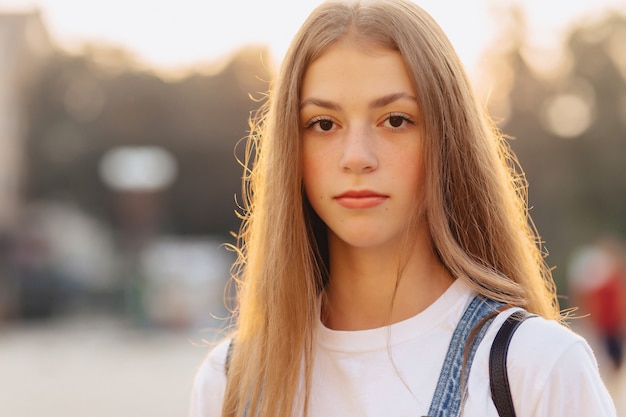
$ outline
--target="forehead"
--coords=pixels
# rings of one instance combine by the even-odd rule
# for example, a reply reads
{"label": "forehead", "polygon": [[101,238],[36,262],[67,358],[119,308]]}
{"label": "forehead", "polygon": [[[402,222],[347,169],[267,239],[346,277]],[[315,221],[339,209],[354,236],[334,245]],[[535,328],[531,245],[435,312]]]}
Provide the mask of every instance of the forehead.
{"label": "forehead", "polygon": [[412,79],[402,56],[398,51],[371,44],[356,43],[347,39],[343,39],[330,46],[316,59],[307,68],[304,75],[301,94],[303,98],[311,94],[339,95],[360,92],[366,89],[373,94],[377,92],[386,94],[391,90],[403,91],[415,95]]}

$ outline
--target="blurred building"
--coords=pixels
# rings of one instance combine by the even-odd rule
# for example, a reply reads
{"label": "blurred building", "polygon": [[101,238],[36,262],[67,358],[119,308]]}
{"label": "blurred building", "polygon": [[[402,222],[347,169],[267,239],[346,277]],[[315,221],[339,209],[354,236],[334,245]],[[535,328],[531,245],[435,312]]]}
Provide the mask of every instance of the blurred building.
{"label": "blurred building", "polygon": [[12,278],[13,274],[9,265],[10,251],[9,239],[15,232],[19,222],[24,203],[22,196],[23,186],[26,173],[25,143],[28,123],[27,98],[37,79],[38,74],[43,62],[53,51],[53,46],[39,12],[35,11],[4,13],[0,11],[0,320],[14,315],[17,308],[18,282]]}
{"label": "blurred building", "polygon": [[27,122],[25,97],[36,78],[42,63],[53,51],[53,45],[38,10],[25,12],[0,13],[0,233],[10,231],[15,224],[20,210],[21,200],[21,185],[24,174],[24,138]]}

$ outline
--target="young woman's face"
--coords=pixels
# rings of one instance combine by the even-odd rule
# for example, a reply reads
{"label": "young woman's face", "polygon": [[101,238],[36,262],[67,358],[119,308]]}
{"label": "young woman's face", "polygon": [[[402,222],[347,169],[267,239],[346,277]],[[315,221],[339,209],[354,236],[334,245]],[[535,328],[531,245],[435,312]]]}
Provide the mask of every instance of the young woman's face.
{"label": "young woman's face", "polygon": [[398,52],[375,47],[370,48],[357,46],[343,39],[332,46],[310,65],[305,73],[301,94],[300,112],[302,145],[303,178],[306,194],[313,208],[328,227],[331,240],[355,247],[381,248],[386,245],[397,244],[408,227],[411,216],[423,209],[423,143],[420,114],[415,91],[401,56]]}

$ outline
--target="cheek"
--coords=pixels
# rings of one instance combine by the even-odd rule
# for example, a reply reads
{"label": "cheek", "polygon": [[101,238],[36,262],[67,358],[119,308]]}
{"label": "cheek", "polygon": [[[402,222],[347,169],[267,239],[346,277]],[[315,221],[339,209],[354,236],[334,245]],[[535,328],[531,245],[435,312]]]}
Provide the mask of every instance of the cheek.
{"label": "cheek", "polygon": [[402,184],[402,188],[405,195],[413,197],[407,197],[415,204],[421,208],[424,208],[427,193],[426,188],[426,177],[421,152],[406,152],[398,158],[398,168],[395,173],[395,180],[398,184]]}
{"label": "cheek", "polygon": [[304,190],[304,194],[313,210],[318,216],[322,217],[324,196],[323,175],[324,170],[312,159],[302,158],[302,182]]}
{"label": "cheek", "polygon": [[414,162],[413,167],[414,177],[412,186],[415,191],[415,197],[419,206],[421,210],[426,210],[428,205],[428,191],[427,178],[423,162],[420,158],[417,162]]}
{"label": "cheek", "polygon": [[424,176],[424,168],[423,157],[421,149],[409,149],[405,148],[402,150],[394,153],[393,158],[394,174],[395,180],[404,183],[407,187],[411,187],[415,189],[421,188]]}
{"label": "cheek", "polygon": [[414,173],[413,181],[414,185],[418,190],[422,190],[425,182],[424,179],[424,173],[423,164],[421,160],[417,160],[419,161],[414,161],[412,165],[412,170]]}
{"label": "cheek", "polygon": [[321,175],[323,171],[319,165],[318,158],[313,158],[305,153],[302,158],[302,168],[303,184],[305,192],[310,201],[314,200],[314,196],[317,192]]}
{"label": "cheek", "polygon": [[330,170],[330,161],[332,157],[327,147],[318,146],[316,142],[310,142],[305,139],[303,144],[301,158],[303,182],[307,194],[314,189],[319,188],[325,177],[327,177]]}

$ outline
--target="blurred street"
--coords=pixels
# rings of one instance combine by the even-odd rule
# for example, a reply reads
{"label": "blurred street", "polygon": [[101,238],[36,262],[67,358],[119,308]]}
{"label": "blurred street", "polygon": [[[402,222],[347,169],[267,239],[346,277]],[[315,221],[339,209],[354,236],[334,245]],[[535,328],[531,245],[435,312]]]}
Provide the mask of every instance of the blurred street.
{"label": "blurred street", "polygon": [[155,417],[186,416],[193,376],[209,347],[201,338],[210,339],[213,333],[203,332],[140,331],[124,325],[119,321],[104,317],[91,317],[82,319],[75,318],[3,327],[0,331],[0,416],[23,417],[112,417],[148,416]]}

